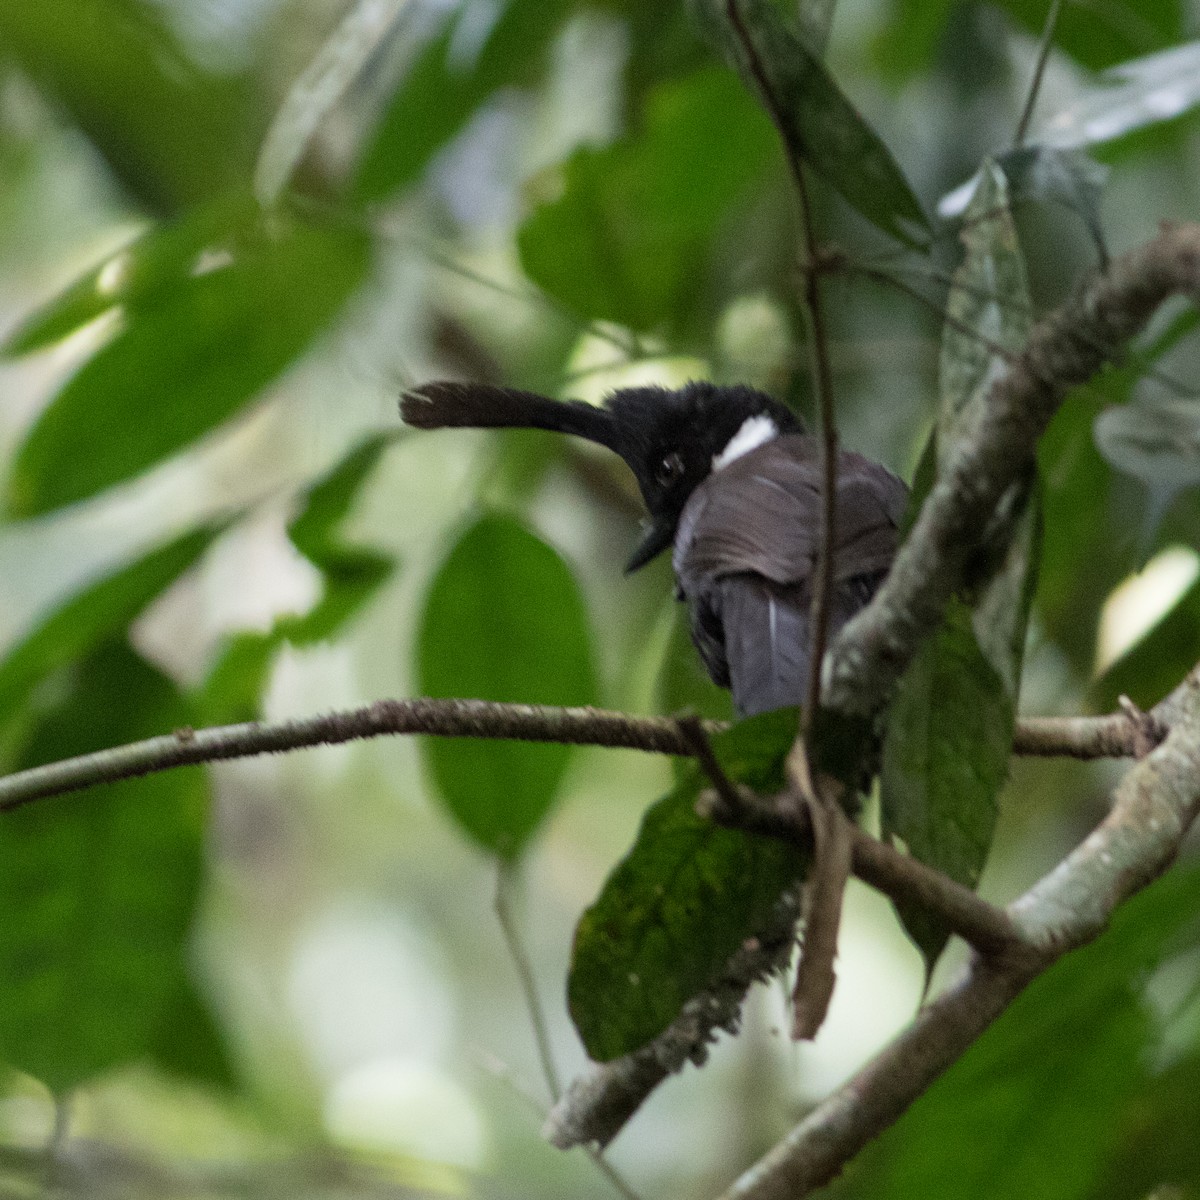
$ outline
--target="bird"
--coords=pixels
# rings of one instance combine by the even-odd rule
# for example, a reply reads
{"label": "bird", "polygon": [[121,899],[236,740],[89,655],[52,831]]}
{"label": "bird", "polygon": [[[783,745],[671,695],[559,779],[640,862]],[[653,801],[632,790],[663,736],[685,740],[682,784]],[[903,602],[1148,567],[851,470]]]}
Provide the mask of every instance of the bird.
{"label": "bird", "polygon": [[[743,717],[804,704],[812,654],[810,610],[820,539],[823,470],[819,442],[788,407],[754,387],[692,381],[679,388],[636,386],[615,390],[599,406],[486,383],[434,381],[405,392],[399,405],[405,423],[422,429],[512,427],[541,429],[588,439],[616,453],[633,473],[649,516],[625,572],[637,571],[670,547],[678,599],[687,605],[692,640],[713,682],[731,691],[736,712]],[[830,637],[866,605],[886,575],[898,547],[909,489],[891,470],[856,452],[840,450],[837,455],[836,518],[828,625]]]}

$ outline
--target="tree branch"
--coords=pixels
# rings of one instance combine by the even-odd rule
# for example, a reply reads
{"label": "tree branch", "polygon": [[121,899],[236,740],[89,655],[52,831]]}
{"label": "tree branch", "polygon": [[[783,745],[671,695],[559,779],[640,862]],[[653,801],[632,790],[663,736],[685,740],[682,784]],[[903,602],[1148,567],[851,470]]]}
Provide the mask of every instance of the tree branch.
{"label": "tree branch", "polygon": [[[676,718],[630,715],[609,710],[501,703],[467,699],[383,699],[361,708],[277,723],[259,722],[185,730],[0,776],[0,813],[33,801],[100,785],[186,766],[398,734],[524,740],[629,749],[685,757],[694,753]],[[1138,731],[1125,711],[1100,717],[1028,718],[1019,721],[1013,750],[1017,754],[1084,758],[1136,757],[1139,752]],[[1167,701],[1144,716],[1154,721],[1162,739],[1173,718]],[[703,722],[701,727],[710,735],[728,728],[722,722]]]}
{"label": "tree branch", "polygon": [[1068,392],[1118,356],[1125,342],[1142,329],[1157,308],[1173,294],[1200,295],[1200,224],[1165,226],[1154,241],[1113,261],[1109,271],[1080,287],[1073,298],[1035,325],[1025,349],[1007,364],[990,389],[982,421],[954,449],[887,578],[869,605],[843,628],[831,649],[824,704],[843,713],[869,715],[883,708],[923,639],[938,626],[950,598],[963,582],[964,567],[1002,496],[1029,469],[1036,444]]}
{"label": "tree branch", "polygon": [[361,708],[276,723],[255,722],[196,730],[185,728],[166,735],[65,760],[0,777],[0,813],[34,800],[179,767],[388,735],[403,734],[538,741],[632,749],[681,756],[690,754],[673,718],[639,717],[587,707],[578,708],[496,703],[476,699],[383,699]]}
{"label": "tree branch", "polygon": [[1115,790],[1110,814],[1070,856],[1007,909],[1030,952],[1023,956],[974,960],[961,978],[921,1012],[915,1021],[854,1077],[826,1099],[723,1195],[722,1200],[798,1200],[835,1177],[849,1159],[892,1123],[983,1033],[1029,982],[1067,952],[1096,939],[1117,907],[1169,867],[1200,808],[1200,670],[1194,670],[1175,699],[1183,713],[1162,744],[1130,771]]}

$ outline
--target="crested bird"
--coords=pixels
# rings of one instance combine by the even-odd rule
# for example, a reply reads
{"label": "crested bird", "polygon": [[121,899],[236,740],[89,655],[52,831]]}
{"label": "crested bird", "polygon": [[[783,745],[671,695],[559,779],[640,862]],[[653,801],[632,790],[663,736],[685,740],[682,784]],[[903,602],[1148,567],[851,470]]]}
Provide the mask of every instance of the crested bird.
{"label": "crested bird", "polygon": [[[522,390],[473,383],[431,382],[402,395],[400,412],[407,424],[425,429],[449,427],[511,427],[543,429],[585,438],[618,453],[633,473],[649,515],[625,571],[636,571],[671,546],[677,598],[688,606],[692,639],[714,683],[731,690],[736,710],[743,716],[804,703],[812,653],[810,610],[820,535],[822,472],[819,444],[789,408],[754,388],[693,381],[678,389],[644,386],[616,390],[599,406],[577,401],[560,401]],[[888,571],[896,550],[908,492],[903,482],[881,465],[855,452],[839,451],[828,628],[831,636],[866,604]]]}

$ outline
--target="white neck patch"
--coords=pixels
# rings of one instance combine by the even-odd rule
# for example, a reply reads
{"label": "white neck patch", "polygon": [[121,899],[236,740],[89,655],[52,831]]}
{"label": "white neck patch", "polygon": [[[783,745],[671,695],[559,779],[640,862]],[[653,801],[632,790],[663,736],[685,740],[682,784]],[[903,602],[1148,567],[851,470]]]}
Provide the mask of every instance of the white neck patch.
{"label": "white neck patch", "polygon": [[747,418],[722,451],[712,459],[712,469],[718,471],[740,457],[775,438],[779,435],[779,429],[775,421],[767,414],[759,414]]}

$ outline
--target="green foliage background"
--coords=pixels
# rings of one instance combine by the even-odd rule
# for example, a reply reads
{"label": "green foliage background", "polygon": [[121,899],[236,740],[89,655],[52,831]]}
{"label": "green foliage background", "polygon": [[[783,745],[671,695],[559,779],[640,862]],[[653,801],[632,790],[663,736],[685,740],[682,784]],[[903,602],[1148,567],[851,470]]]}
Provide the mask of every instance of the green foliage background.
{"label": "green foliage background", "polygon": [[[666,562],[624,579],[638,511],[630,479],[604,455],[541,434],[404,433],[395,414],[400,387],[449,373],[593,399],[630,379],[748,381],[809,407],[787,155],[706,1],[520,0],[382,5],[395,21],[359,45],[333,35],[353,6],[322,0],[6,0],[0,7],[0,758],[4,771],[190,725],[301,715],[416,692],[725,714],[679,631]],[[586,1158],[551,1151],[508,1079],[541,1094],[518,978],[491,913],[498,860],[510,878],[561,1068],[584,1063],[565,998],[574,924],[607,933],[655,908],[653,864],[710,837],[690,816],[695,781],[648,755],[394,740],[143,779],[0,816],[0,1191],[87,1196],[384,1196],[410,1189],[529,1198],[613,1194]],[[941,311],[961,246],[936,201],[1012,144],[1047,6],[1034,0],[843,0],[821,57],[821,4],[758,0],[743,7],[791,105],[786,147],[819,160],[814,220],[847,261],[827,287],[841,439],[910,478],[938,411]],[[1194,864],[1142,897],[1101,942],[1048,977],[837,1186],[844,1196],[1136,1198],[1163,1184],[1200,1196],[1200,967]],[[1197,584],[1178,576],[1102,672],[1096,646],[1113,591],[1150,557],[1200,542],[1192,410],[1178,407],[1147,467],[1126,436],[1098,451],[1092,423],[1109,405],[1160,401],[1200,367],[1193,312],[1169,312],[1129,360],[1072,398],[1041,447],[1043,548],[1020,695],[1026,712],[1108,708],[1122,692],[1151,705],[1200,657]],[[1178,0],[1065,5],[1030,141],[1082,101],[1108,95],[1119,133],[1091,150],[1111,174],[1101,201],[1094,168],[1038,155],[1006,160],[1015,224],[972,261],[1004,270],[1040,313],[1096,262],[1095,229],[1115,252],[1200,209],[1198,118],[1150,119],[1144,98],[1168,67],[1128,71],[1119,102],[1094,73],[1178,46],[1181,95],[1200,70],[1197,5]],[[756,991],[742,1036],[663,1090],[614,1147],[614,1160],[645,1196],[712,1195],[915,1010],[926,967],[883,900],[852,888],[831,1025],[814,1048],[789,1046],[780,989]],[[1095,822],[1113,776],[1105,767],[1018,763],[1001,795],[981,890],[1001,902],[1038,877]],[[281,194],[255,194],[255,162],[273,121],[313,63],[350,80],[293,154]],[[724,840],[711,860],[688,853],[665,907],[711,916],[718,858],[753,874],[728,911],[763,910],[783,852]],[[619,1053],[632,1030],[605,1007],[628,964],[603,940],[575,962],[569,1005],[595,1054]],[[962,818],[954,762],[918,817],[884,816],[915,850]],[[973,883],[992,831],[993,754],[969,836],[941,864]],[[917,682],[905,714],[909,750],[943,722]],[[696,932],[702,960],[741,935],[722,915]],[[44,1158],[58,1096],[69,1119],[57,1161]],[[932,963],[944,937],[904,919]],[[646,815],[650,836],[603,887]],[[980,723],[1007,730],[1007,699]],[[664,990],[644,1027],[670,1019]]]}

